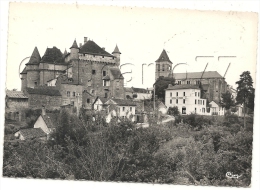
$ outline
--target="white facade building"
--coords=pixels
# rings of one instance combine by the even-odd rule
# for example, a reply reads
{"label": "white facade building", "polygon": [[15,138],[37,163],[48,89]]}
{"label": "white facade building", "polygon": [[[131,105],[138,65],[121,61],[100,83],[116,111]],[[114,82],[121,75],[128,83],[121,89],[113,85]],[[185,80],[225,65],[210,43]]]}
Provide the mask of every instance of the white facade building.
{"label": "white facade building", "polygon": [[199,87],[194,85],[188,85],[190,84],[184,85],[177,85],[173,86],[170,84],[166,90],[165,95],[165,104],[167,108],[177,106],[179,110],[181,115],[184,115],[194,113],[201,115],[209,115],[209,114],[206,109],[207,100],[201,98],[201,91]]}

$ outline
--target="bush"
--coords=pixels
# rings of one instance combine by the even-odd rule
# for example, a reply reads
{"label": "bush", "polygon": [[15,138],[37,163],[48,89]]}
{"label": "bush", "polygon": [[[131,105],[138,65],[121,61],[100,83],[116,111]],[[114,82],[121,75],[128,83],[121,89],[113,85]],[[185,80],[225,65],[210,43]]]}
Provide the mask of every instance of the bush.
{"label": "bush", "polygon": [[180,113],[177,106],[173,106],[175,107],[169,107],[168,112],[167,110],[167,114],[174,116],[179,116],[180,114]]}
{"label": "bush", "polygon": [[190,125],[193,130],[200,130],[205,126],[211,125],[214,122],[211,120],[212,119],[208,117],[195,114],[189,114],[191,115],[186,115],[178,116],[175,121],[177,122],[175,123],[180,123],[182,122]]}

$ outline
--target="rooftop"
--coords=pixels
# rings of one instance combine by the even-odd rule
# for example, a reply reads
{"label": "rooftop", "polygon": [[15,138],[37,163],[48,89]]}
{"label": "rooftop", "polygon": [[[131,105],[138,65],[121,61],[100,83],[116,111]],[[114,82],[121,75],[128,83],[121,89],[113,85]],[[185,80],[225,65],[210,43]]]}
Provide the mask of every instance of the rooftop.
{"label": "rooftop", "polygon": [[30,55],[30,59],[29,62],[25,65],[38,65],[40,63],[41,57],[40,55],[37,47],[35,47],[31,56]]}
{"label": "rooftop", "polygon": [[30,88],[26,88],[27,93],[30,94],[48,95],[49,96],[61,96],[60,92],[59,91],[56,87],[50,86],[38,86],[40,87]]}
{"label": "rooftop", "polygon": [[111,101],[120,106],[136,106],[136,103],[131,100],[120,99],[116,99],[112,98],[113,99],[109,99],[106,103],[105,101],[105,104],[110,104],[109,100],[110,101]]}
{"label": "rooftop", "polygon": [[[200,79],[202,75],[203,72],[188,72],[186,73],[175,73],[173,74],[175,79],[177,80],[182,79]],[[224,78],[216,71],[205,71],[202,78]]]}
{"label": "rooftop", "polygon": [[6,96],[9,98],[15,98],[28,99],[28,97],[21,91],[15,91],[7,90],[6,92]]}
{"label": "rooftop", "polygon": [[182,84],[184,85],[174,85],[176,86],[169,85],[167,89],[165,90],[170,90],[185,89],[200,89],[198,85]]}
{"label": "rooftop", "polygon": [[26,129],[20,129],[20,131],[19,131],[23,136],[26,139],[31,139],[43,137],[45,137],[48,135],[40,128],[28,128]]}
{"label": "rooftop", "polygon": [[64,57],[62,52],[58,48],[54,46],[53,48],[47,48],[41,60],[42,64],[44,62],[48,62],[57,64],[60,63],[64,63]]}
{"label": "rooftop", "polygon": [[172,63],[169,58],[165,50],[163,50],[160,56],[156,61],[156,62],[160,62],[167,61],[171,63]]}
{"label": "rooftop", "polygon": [[102,48],[95,43],[94,41],[89,40],[80,48],[79,53],[84,53],[88,54],[97,55],[105,56],[114,57],[114,56],[107,52]]}
{"label": "rooftop", "polygon": [[57,115],[56,115],[52,113],[46,113],[45,115],[41,115],[46,124],[48,128],[56,128],[58,124]]}

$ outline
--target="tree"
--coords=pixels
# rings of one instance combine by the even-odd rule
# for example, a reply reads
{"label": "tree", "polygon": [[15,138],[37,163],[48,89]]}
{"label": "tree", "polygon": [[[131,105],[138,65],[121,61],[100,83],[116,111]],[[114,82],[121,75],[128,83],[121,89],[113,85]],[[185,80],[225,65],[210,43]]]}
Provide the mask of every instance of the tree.
{"label": "tree", "polygon": [[254,94],[253,81],[249,71],[244,71],[240,76],[240,80],[235,83],[238,85],[237,90],[238,93],[237,94],[236,100],[237,104],[243,104],[244,108],[244,128],[246,124],[245,116],[246,110],[246,109],[249,105],[251,108],[253,104],[254,106]]}
{"label": "tree", "polygon": [[222,94],[221,98],[222,97],[221,101],[220,105],[221,103],[221,106],[227,110],[228,110],[235,105],[235,102],[233,98],[231,93],[228,91],[224,92],[226,93],[222,93]]}
{"label": "tree", "polygon": [[167,114],[171,115],[176,116],[180,115],[180,113],[177,106],[173,106],[175,107],[169,107],[169,110],[168,108]]}
{"label": "tree", "polygon": [[[169,84],[175,85],[175,78],[167,77],[160,77],[156,80],[155,85],[155,94],[158,99],[164,102],[165,100],[165,89],[167,89]],[[153,98],[154,94],[153,94],[152,99],[153,101]]]}

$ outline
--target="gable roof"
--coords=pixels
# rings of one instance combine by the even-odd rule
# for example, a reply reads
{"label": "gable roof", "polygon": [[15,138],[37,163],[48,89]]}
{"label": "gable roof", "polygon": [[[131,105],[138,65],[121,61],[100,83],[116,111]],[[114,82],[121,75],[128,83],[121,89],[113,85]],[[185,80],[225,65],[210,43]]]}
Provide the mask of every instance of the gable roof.
{"label": "gable roof", "polygon": [[105,56],[114,57],[114,56],[107,52],[96,44],[94,41],[89,40],[80,48],[79,53],[84,53],[88,54],[97,55]]}
{"label": "gable roof", "polygon": [[155,62],[160,62],[167,61],[171,63],[172,63],[169,58],[165,50],[163,48],[163,50],[160,56]]}
{"label": "gable roof", "polygon": [[21,91],[15,91],[7,90],[6,92],[6,96],[9,98],[15,98],[28,99],[28,97]]}
{"label": "gable roof", "polygon": [[30,88],[27,87],[26,90],[28,94],[37,94],[41,95],[56,96],[61,96],[60,92],[59,91],[56,87],[50,86],[38,86],[40,87]]}
{"label": "gable roof", "polygon": [[[173,74],[175,79],[177,80],[180,79],[200,79],[202,75],[203,72],[189,72],[187,73],[175,73]],[[224,78],[216,71],[205,71],[202,78]]]}
{"label": "gable roof", "polygon": [[27,139],[31,139],[43,137],[45,137],[48,135],[40,128],[29,128],[25,129],[20,129],[19,131],[24,138]]}
{"label": "gable roof", "polygon": [[41,63],[47,62],[54,63],[55,61],[55,64],[60,63],[64,63],[64,57],[62,52],[58,48],[54,46],[53,48],[47,48],[41,60]]}
{"label": "gable roof", "polygon": [[99,98],[100,100],[103,104],[109,99],[101,97],[97,96],[93,103],[94,105]]}
{"label": "gable roof", "polygon": [[112,54],[117,53],[121,54],[121,52],[120,52],[118,47],[117,44],[113,52],[112,53]]}
{"label": "gable roof", "polygon": [[123,74],[122,76],[121,72],[119,68],[110,68],[110,71],[112,75],[114,78],[115,79],[124,79]]}
{"label": "gable roof", "polygon": [[185,89],[200,89],[198,85],[184,84],[182,85],[174,85],[176,86],[169,85],[167,89],[164,90],[170,90]]}
{"label": "gable roof", "polygon": [[28,63],[25,65],[38,65],[40,63],[41,57],[40,55],[37,47],[35,47],[31,56]]}
{"label": "gable roof", "polygon": [[45,115],[41,115],[41,116],[46,124],[48,128],[56,128],[58,124],[57,117],[55,114],[51,113],[46,113]]}
{"label": "gable roof", "polygon": [[111,101],[120,106],[136,106],[136,103],[130,100],[120,99],[116,99],[112,98],[114,99],[110,99],[106,102],[104,103],[109,105]]}

